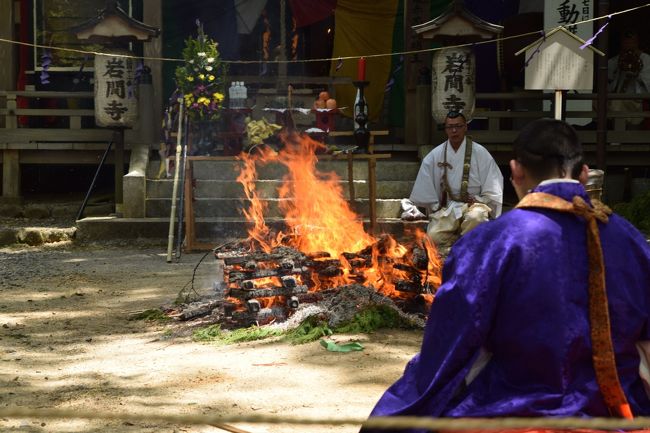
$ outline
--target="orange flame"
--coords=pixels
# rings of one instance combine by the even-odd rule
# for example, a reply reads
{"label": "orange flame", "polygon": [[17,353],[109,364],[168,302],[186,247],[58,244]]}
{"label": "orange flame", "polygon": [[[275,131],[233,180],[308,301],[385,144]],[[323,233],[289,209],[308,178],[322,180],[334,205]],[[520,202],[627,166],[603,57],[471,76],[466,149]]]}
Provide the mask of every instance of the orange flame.
{"label": "orange flame", "polygon": [[316,168],[316,149],[323,145],[310,138],[291,135],[285,139],[285,147],[278,157],[278,161],[287,166],[289,173],[284,179],[284,183],[279,192],[281,200],[280,207],[284,214],[286,224],[296,236],[292,238],[290,245],[305,253],[320,252],[328,252],[333,258],[345,251],[357,251],[373,243],[375,239],[364,231],[362,222],[350,208],[348,203],[344,198],[338,177],[333,173],[326,174],[318,172]]}
{"label": "orange flame", "polygon": [[257,179],[256,162],[267,162],[272,160],[277,156],[273,150],[269,148],[260,148],[260,156],[255,156],[245,153],[241,153],[238,159],[243,162],[240,173],[236,180],[243,185],[244,192],[250,204],[249,210],[242,210],[246,219],[254,224],[253,228],[248,230],[250,239],[256,241],[265,252],[270,252],[272,248],[277,245],[269,243],[270,231],[265,222],[264,217],[264,213],[266,209],[266,203],[260,199],[257,193],[255,183]]}
{"label": "orange flame", "polygon": [[[327,277],[312,275],[313,290],[358,282],[361,278],[364,284],[371,285],[384,294],[397,297],[404,296],[394,289],[397,281],[411,279],[413,272],[419,275],[422,285],[430,287],[432,294],[440,283],[440,263],[435,248],[426,234],[421,229],[414,232],[415,246],[427,260],[427,264],[411,262],[408,248],[387,234],[376,238],[364,231],[362,220],[354,213],[345,199],[339,177],[334,173],[324,173],[317,170],[317,152],[324,145],[308,137],[294,134],[283,136],[284,148],[279,152],[260,148],[256,155],[243,154],[238,158],[244,163],[237,179],[242,184],[250,206],[242,212],[253,225],[249,232],[249,240],[267,252],[282,244],[288,245],[306,254],[325,252],[340,261],[340,275]],[[280,232],[274,238],[264,219],[266,206],[255,189],[257,179],[256,164],[266,164],[273,161],[285,165],[288,171],[279,190],[279,208],[284,216],[284,222],[290,231],[290,235]],[[369,266],[358,266],[365,261],[361,256],[348,260],[343,253],[356,253],[363,250],[363,257],[371,256]]]}

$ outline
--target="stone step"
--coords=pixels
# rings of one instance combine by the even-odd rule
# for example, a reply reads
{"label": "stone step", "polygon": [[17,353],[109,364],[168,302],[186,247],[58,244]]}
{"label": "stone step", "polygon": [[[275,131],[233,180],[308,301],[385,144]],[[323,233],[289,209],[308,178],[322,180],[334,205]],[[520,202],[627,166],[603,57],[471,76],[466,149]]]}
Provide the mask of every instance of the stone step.
{"label": "stone step", "polygon": [[[162,245],[166,245],[168,241],[169,225],[169,218],[127,218],[105,217],[91,217],[77,221],[76,239],[82,242],[91,242],[129,240],[136,239]],[[247,239],[248,235],[249,224],[241,218],[197,218],[195,222],[196,242],[211,243],[216,247],[224,242]],[[410,238],[410,232],[416,228],[426,230],[426,222],[407,222],[394,218],[392,219],[379,219],[377,235],[387,233],[399,240]],[[287,230],[281,219],[269,219],[265,222],[272,231]],[[364,228],[369,232],[369,222],[364,220]],[[173,230],[175,237],[177,233],[177,224]],[[177,241],[174,237],[174,246]]]}
{"label": "stone step", "polygon": [[[243,187],[240,183],[230,180],[196,180],[195,195],[202,198],[245,198]],[[390,181],[384,180],[376,182],[376,194],[379,199],[403,198],[409,196],[414,182],[413,180],[405,181]],[[154,199],[171,199],[173,192],[173,179],[153,180],[149,179],[147,183],[147,198]],[[260,180],[255,183],[257,192],[260,198],[277,198],[279,189],[284,182],[277,180]],[[369,197],[369,183],[365,180],[354,180],[354,191],[355,197],[365,198]],[[342,181],[338,183],[346,200],[350,198],[348,181]]]}
{"label": "stone step", "polygon": [[72,241],[78,228],[74,227],[58,228],[60,227],[0,227],[0,246],[16,244],[26,244],[32,246],[37,246],[50,243]]}
{"label": "stone step", "polygon": [[[242,215],[242,210],[248,208],[247,201],[236,198],[197,198],[194,202],[194,213],[196,218],[208,217],[213,218],[234,217],[238,217]],[[376,201],[376,206],[377,218],[399,218],[401,211],[401,199],[381,199]],[[146,199],[146,208],[147,218],[165,217],[169,217],[171,210],[171,199]],[[280,211],[279,204],[282,202],[290,199],[282,199],[271,198],[261,200],[266,205],[265,218],[281,218],[284,214]],[[352,210],[358,215],[365,217],[369,216],[369,200],[365,199],[357,199],[352,204]],[[180,205],[181,204],[177,204],[177,209]]]}
{"label": "stone step", "polygon": [[[193,174],[196,179],[227,180],[235,180],[239,176],[241,163],[237,161],[193,161]],[[376,178],[379,181],[383,180],[414,181],[420,166],[419,161],[394,161],[389,159],[376,161]],[[333,172],[342,180],[348,180],[348,162],[344,159],[338,160],[318,161],[316,169],[324,174]],[[258,165],[256,169],[259,180],[265,180],[282,179],[287,173],[287,169],[284,165],[277,163],[271,163],[264,165]],[[353,165],[353,176],[355,180],[368,180],[368,162],[364,160],[354,160]],[[152,160],[148,169],[148,177],[152,179],[156,178],[160,164],[159,160]]]}

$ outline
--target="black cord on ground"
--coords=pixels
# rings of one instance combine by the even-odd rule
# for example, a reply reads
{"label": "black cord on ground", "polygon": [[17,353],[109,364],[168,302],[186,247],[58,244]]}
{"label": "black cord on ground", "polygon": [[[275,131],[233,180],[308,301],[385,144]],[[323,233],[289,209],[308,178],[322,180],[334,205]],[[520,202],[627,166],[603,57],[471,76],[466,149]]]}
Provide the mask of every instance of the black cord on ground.
{"label": "black cord on ground", "polygon": [[183,295],[189,285],[189,291],[194,292],[197,297],[200,296],[194,287],[194,283],[197,271],[199,267],[202,262],[209,254],[218,252],[221,249],[236,242],[237,241],[231,241],[220,245],[206,252],[199,260],[195,266],[192,273],[192,277],[190,281],[183,286],[178,295],[177,299],[183,299]]}

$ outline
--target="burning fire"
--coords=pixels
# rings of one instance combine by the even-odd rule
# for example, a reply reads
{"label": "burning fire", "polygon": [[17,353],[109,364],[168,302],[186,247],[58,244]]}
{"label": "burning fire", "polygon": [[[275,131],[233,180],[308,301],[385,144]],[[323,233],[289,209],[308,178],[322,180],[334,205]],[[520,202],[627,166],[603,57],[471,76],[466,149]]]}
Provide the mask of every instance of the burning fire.
{"label": "burning fire", "polygon": [[[284,147],[278,152],[268,148],[261,148],[256,154],[241,154],[239,158],[243,164],[237,180],[243,185],[250,206],[242,212],[253,227],[248,231],[252,249],[260,249],[267,253],[280,246],[289,246],[317,260],[336,260],[340,268],[327,277],[312,275],[313,286],[309,290],[316,290],[354,283],[369,285],[384,294],[397,297],[402,296],[399,286],[418,278],[417,284],[430,288],[431,293],[440,285],[440,264],[435,248],[423,231],[419,230],[415,233],[411,247],[400,244],[388,234],[377,238],[365,232],[362,221],[345,200],[340,180],[335,173],[324,173],[317,170],[317,151],[324,146],[306,136],[293,135],[283,136]],[[280,232],[274,235],[264,220],[266,208],[256,189],[257,167],[273,162],[283,164],[288,170],[279,189],[279,207],[283,214],[288,233]],[[414,251],[422,252],[418,256]]]}

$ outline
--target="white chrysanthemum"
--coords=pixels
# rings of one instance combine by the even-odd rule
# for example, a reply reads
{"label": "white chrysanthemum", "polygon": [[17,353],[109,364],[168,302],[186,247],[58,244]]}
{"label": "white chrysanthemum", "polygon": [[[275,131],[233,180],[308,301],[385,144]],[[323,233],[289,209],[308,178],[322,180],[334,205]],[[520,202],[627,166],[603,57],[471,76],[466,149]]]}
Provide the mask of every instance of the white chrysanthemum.
{"label": "white chrysanthemum", "polygon": [[207,71],[212,71],[213,67],[211,66],[206,66],[205,69]]}
{"label": "white chrysanthemum", "polygon": [[215,58],[213,57],[209,57],[206,59],[208,63],[211,63],[215,61]]}
{"label": "white chrysanthemum", "polygon": [[198,51],[197,56],[201,57],[205,57],[206,55],[206,53],[204,52],[199,52]]}
{"label": "white chrysanthemum", "polygon": [[191,61],[190,59],[188,63],[190,64],[193,64],[194,62],[193,58]]}

